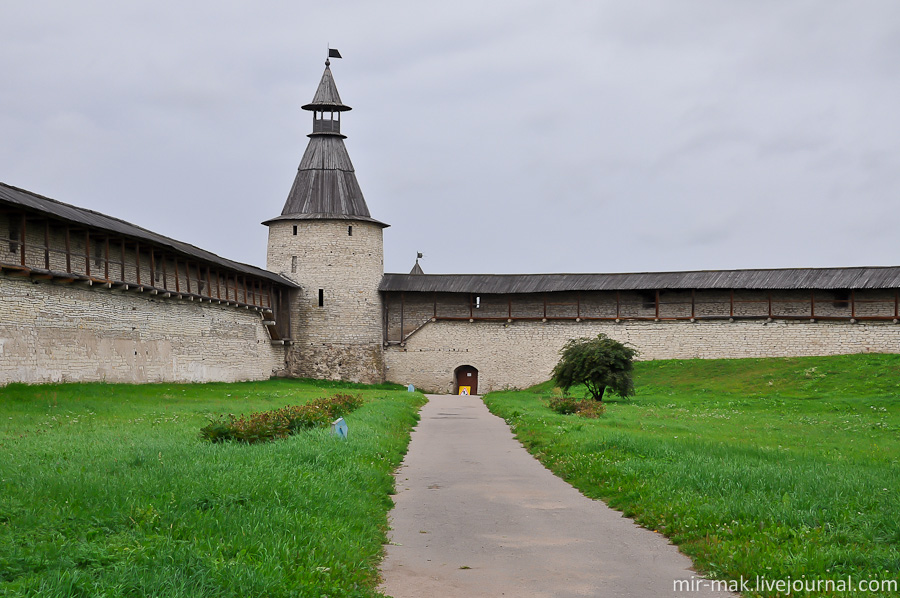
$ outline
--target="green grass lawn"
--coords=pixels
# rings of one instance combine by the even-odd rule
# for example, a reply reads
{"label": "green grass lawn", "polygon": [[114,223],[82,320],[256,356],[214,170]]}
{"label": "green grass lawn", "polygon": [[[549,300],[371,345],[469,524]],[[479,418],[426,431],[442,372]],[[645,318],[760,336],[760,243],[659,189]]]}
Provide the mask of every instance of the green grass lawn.
{"label": "green grass lawn", "polygon": [[[718,579],[754,578],[804,580],[900,580],[900,355],[859,355],[822,358],[637,362],[635,372],[636,396],[625,399],[609,397],[604,415],[594,420],[555,413],[545,406],[553,384],[540,385],[526,391],[491,393],[484,398],[490,409],[508,421],[523,444],[548,467],[590,497],[602,499],[651,530],[667,535],[705,572]],[[834,595],[900,596],[896,586],[882,591]],[[763,591],[745,596],[782,596],[778,591]],[[815,590],[790,595],[833,595]]]}
{"label": "green grass lawn", "polygon": [[[399,465],[424,396],[391,386],[375,387],[305,381],[274,380],[254,383],[185,385],[140,385],[75,384],[34,386],[12,385],[0,389],[0,596],[83,597],[119,596],[186,597],[374,596],[393,489],[392,471]],[[314,430],[274,442],[255,445],[201,442],[198,431],[213,415],[267,410],[303,402],[335,392],[363,393],[366,405],[346,417],[350,431],[346,442],[331,436],[329,430]]]}

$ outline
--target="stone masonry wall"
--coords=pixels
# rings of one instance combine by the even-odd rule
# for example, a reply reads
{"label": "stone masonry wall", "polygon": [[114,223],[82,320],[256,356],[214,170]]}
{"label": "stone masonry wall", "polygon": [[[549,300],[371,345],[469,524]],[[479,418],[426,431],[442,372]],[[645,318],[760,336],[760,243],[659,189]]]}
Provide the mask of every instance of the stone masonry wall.
{"label": "stone masonry wall", "polygon": [[[383,253],[382,226],[368,222],[347,220],[290,220],[270,222],[267,268],[296,282],[301,286],[292,311],[292,337],[295,341],[288,351],[288,367],[291,375],[324,379],[337,379],[369,383],[383,382],[383,350],[382,303],[378,289],[383,273]],[[322,293],[322,305],[318,305],[320,288]]]}
{"label": "stone masonry wall", "polygon": [[515,321],[511,323],[442,321],[428,323],[406,340],[405,346],[393,345],[385,350],[386,377],[388,381],[414,385],[422,390],[442,393],[453,392],[454,370],[462,365],[471,365],[479,370],[478,389],[479,394],[505,388],[524,388],[549,379],[551,370],[558,360],[558,351],[570,338],[589,337],[602,332],[615,339],[629,343],[640,351],[640,359],[739,358],[829,355],[871,352],[900,353],[900,325],[891,323],[852,323],[845,321],[778,320],[772,321],[720,321],[624,322],[620,323],[559,321],[537,322]]}
{"label": "stone masonry wall", "polygon": [[98,381],[140,383],[155,382],[199,382],[267,379],[284,368],[284,346],[273,347],[259,314],[255,311],[211,303],[201,303],[78,284],[64,284],[0,275],[0,386],[13,382],[35,383],[77,381]]}

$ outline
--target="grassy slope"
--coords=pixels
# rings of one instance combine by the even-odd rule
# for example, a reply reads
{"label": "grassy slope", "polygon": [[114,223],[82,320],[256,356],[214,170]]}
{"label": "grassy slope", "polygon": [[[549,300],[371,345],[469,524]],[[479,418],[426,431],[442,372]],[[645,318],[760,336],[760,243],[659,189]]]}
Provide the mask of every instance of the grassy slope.
{"label": "grassy slope", "polygon": [[644,362],[636,364],[636,397],[608,400],[606,415],[597,420],[558,415],[544,407],[542,396],[550,392],[550,383],[526,391],[489,394],[485,399],[491,409],[512,424],[520,440],[550,468],[592,498],[601,498],[649,528],[668,535],[709,574],[724,579],[744,577],[838,579],[900,579],[900,355],[858,355],[826,358]]}
{"label": "grassy slope", "polygon": [[[393,484],[391,473],[400,462],[423,399],[421,394],[357,387],[369,401],[349,416],[350,438],[342,442],[322,429],[264,445],[207,444],[197,437],[209,414],[250,412],[301,403],[326,393],[310,382],[270,381],[258,383],[187,385],[87,385],[11,386],[0,389],[0,595],[21,596],[373,596]],[[338,391],[354,385],[325,384]]]}

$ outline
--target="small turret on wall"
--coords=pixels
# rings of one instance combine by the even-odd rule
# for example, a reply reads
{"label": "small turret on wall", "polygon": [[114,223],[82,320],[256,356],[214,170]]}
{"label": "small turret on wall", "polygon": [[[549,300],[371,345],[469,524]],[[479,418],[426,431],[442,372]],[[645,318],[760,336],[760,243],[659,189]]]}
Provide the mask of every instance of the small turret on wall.
{"label": "small turret on wall", "polygon": [[326,60],[326,67],[313,101],[301,107],[313,113],[313,132],[281,215],[265,222],[269,229],[267,269],[284,275],[302,286],[292,305],[292,345],[288,352],[287,365],[289,373],[294,376],[376,383],[384,380],[382,305],[378,287],[383,275],[383,230],[387,225],[372,218],[362,194],[340,130],[340,114],[352,109],[341,101],[330,68],[330,61]]}

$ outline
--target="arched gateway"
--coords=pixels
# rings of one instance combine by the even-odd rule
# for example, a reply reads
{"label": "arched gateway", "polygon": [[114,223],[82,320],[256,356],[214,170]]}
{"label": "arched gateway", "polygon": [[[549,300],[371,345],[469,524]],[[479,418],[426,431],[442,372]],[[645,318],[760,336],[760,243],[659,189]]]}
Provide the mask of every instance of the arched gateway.
{"label": "arched gateway", "polygon": [[468,387],[468,394],[473,395],[477,394],[478,390],[478,371],[475,367],[468,365],[463,365],[456,368],[454,378],[454,394],[460,394],[460,388]]}

